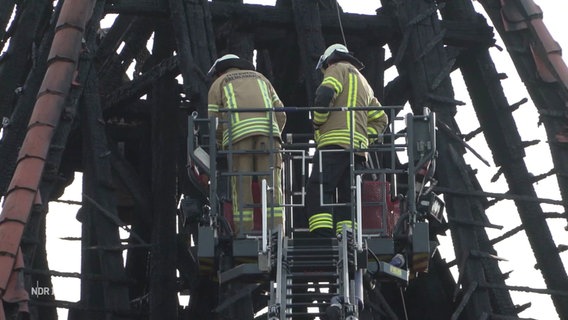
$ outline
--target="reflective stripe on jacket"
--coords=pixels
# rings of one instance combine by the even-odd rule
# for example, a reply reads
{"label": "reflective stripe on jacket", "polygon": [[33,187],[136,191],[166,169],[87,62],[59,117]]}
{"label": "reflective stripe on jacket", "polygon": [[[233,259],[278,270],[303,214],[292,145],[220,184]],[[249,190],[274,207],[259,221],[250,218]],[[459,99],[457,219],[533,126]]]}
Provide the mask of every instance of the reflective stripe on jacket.
{"label": "reflective stripe on jacket", "polygon": [[[280,140],[282,131],[286,121],[286,116],[284,112],[264,112],[260,110],[270,108],[283,106],[276,92],[269,81],[261,73],[254,71],[231,68],[214,81],[209,91],[208,98],[208,109],[209,117],[218,117],[222,122],[217,129],[217,141],[221,142],[222,146],[227,146],[230,140],[236,142],[253,135],[259,135],[272,136]],[[248,109],[260,109],[259,112],[218,112],[225,109],[229,110]],[[230,125],[226,119],[230,118]]]}

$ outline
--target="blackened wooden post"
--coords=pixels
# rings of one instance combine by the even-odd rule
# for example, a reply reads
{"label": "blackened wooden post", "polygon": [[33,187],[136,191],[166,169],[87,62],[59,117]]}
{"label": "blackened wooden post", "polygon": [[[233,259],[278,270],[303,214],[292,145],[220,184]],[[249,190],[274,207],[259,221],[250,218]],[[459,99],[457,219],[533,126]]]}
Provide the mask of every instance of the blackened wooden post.
{"label": "blackened wooden post", "polygon": [[197,110],[200,116],[207,116],[207,94],[208,90],[206,74],[216,57],[213,29],[211,21],[211,15],[208,1],[198,0],[181,1],[179,0],[169,0],[172,19],[174,22],[174,30],[177,46],[177,53],[180,60],[180,68],[184,81],[184,90],[190,102],[193,109]]}
{"label": "blackened wooden post", "polygon": [[[117,222],[118,217],[116,200],[111,169],[111,154],[106,137],[104,123],[101,123],[102,115],[96,75],[93,72],[85,85],[86,89],[82,102],[82,124],[85,149],[84,158],[85,167],[84,176],[83,213],[87,223],[84,230],[88,240],[100,247],[117,247],[121,245]],[[129,311],[130,302],[127,284],[116,282],[117,279],[125,279],[124,265],[121,250],[87,249],[88,243],[83,243],[84,254],[91,250],[95,251],[91,256],[94,261],[87,261],[93,270],[110,279],[115,279],[101,284],[93,284],[95,288],[102,288],[105,313],[105,319],[126,319],[125,314]],[[89,298],[85,301],[95,308],[98,297]]]}
{"label": "blackened wooden post", "polygon": [[[442,41],[442,32],[437,15],[437,8],[434,1],[412,0],[414,1],[383,1],[387,8],[391,11],[399,25],[403,36],[399,46],[394,50],[395,62],[400,74],[407,75],[411,90],[411,105],[415,114],[422,114],[423,108],[427,107],[434,111],[438,120],[448,125],[453,132],[460,133],[454,118],[457,103],[454,99],[454,94],[449,75],[451,68]],[[473,222],[479,219],[477,211],[481,209],[477,199],[444,195],[455,250],[464,290],[474,288],[479,283],[487,281],[485,275],[482,261],[471,257],[469,253],[473,250],[481,250],[476,233],[485,233],[483,227],[466,224],[451,223],[453,219]],[[447,134],[437,134],[438,156],[436,176],[441,186],[462,190],[471,190],[473,185],[468,175],[467,166],[463,158],[463,147]],[[485,312],[492,310],[489,293],[485,290],[475,289],[464,311],[467,317],[477,319]],[[472,208],[476,207],[476,213]]]}
{"label": "blackened wooden post", "polygon": [[[118,155],[113,157],[113,168],[117,173],[118,176],[132,176],[133,182],[125,182],[125,184],[135,183],[139,184],[137,188],[132,190],[133,193],[138,193],[133,197],[145,196],[148,203],[147,207],[137,212],[141,215],[147,215],[150,219],[150,225],[145,224],[143,217],[135,217],[132,223],[132,230],[148,243],[151,243],[152,231],[152,212],[153,212],[151,187],[152,175],[152,170],[151,135],[151,130],[149,122],[144,128],[139,140],[125,142],[125,156],[129,157],[130,162],[137,171],[122,169],[128,163],[118,164],[123,161]],[[141,302],[147,302],[143,298],[148,292],[149,285],[150,281],[149,272],[151,266],[149,264],[150,248],[128,250],[127,254],[125,267],[127,276],[136,282],[130,286],[131,299],[137,299]],[[128,171],[125,173],[118,171]],[[138,176],[134,177],[137,172]]]}
{"label": "blackened wooden post", "polygon": [[384,62],[385,54],[385,50],[375,43],[369,43],[365,41],[359,41],[350,43],[348,49],[354,53],[354,56],[361,60],[365,66],[361,71],[362,73],[368,81],[372,88],[376,97],[384,104],[383,99],[384,78],[385,60]]}
{"label": "blackened wooden post", "polygon": [[[34,104],[45,73],[47,68],[47,59],[55,31],[55,26],[63,3],[59,3],[53,14],[52,22],[43,37],[35,60],[32,60],[33,66],[28,74],[24,84],[26,90],[22,91],[12,113],[9,125],[4,128],[3,132],[2,143],[0,143],[0,163],[3,163],[0,167],[0,195],[4,195],[13,173],[15,167],[18,150],[23,142],[27,129],[28,122],[33,110]],[[11,105],[8,109],[12,109]]]}
{"label": "blackened wooden post", "polygon": [[[501,167],[512,194],[538,197],[532,184],[532,178],[524,161],[525,154],[520,136],[508,102],[505,96],[496,67],[487,49],[475,48],[463,53],[459,65],[465,81],[486,140],[493,154],[495,164]],[[543,210],[537,202],[515,201],[522,222],[538,264],[548,288],[555,290],[568,290],[568,278],[544,215]],[[446,8],[442,11],[445,18],[453,20],[480,20],[470,1],[453,1],[447,3]],[[499,299],[494,300],[495,306],[503,308],[499,313],[503,315],[514,315],[514,306],[511,301],[503,301],[509,294],[499,290],[495,290],[496,295]],[[552,294],[552,298],[561,318],[568,317],[568,300],[566,296]],[[498,275],[487,279],[492,283],[506,284]],[[496,273],[488,272],[488,277]],[[502,253],[506,256],[507,252]]]}
{"label": "blackened wooden post", "polygon": [[[568,94],[568,85],[566,64],[562,58],[562,49],[549,33],[542,20],[543,13],[534,1],[507,1],[505,6],[501,2],[484,0],[480,1],[506,46],[514,64],[539,113],[539,119],[544,125],[561,194],[566,219],[568,219],[568,160],[568,117],[566,113]],[[516,15],[520,17],[518,21],[511,21],[505,26],[503,15],[511,16]],[[564,228],[568,231],[568,225]]]}
{"label": "blackened wooden post", "polygon": [[[147,150],[152,153],[152,198],[153,218],[150,281],[150,320],[157,320],[170,319],[174,320],[178,318],[178,306],[176,280],[176,209],[177,205],[176,198],[177,191],[176,186],[176,154],[177,138],[175,125],[179,101],[176,97],[176,82],[170,75],[158,80],[152,91],[152,138],[151,149]],[[159,20],[156,26],[153,54],[155,58],[162,59],[167,58],[173,54],[174,40],[171,26],[166,20]]]}
{"label": "blackened wooden post", "polygon": [[4,39],[9,21],[14,10],[16,0],[0,0],[0,52],[3,49],[6,42]]}
{"label": "blackened wooden post", "polygon": [[[125,43],[119,54],[114,51],[105,59],[98,57],[101,63],[98,70],[99,74],[102,95],[107,96],[115,89],[123,84],[125,77],[125,73],[132,62],[141,52],[147,51],[146,46],[148,41],[152,34],[153,18],[138,17],[129,23],[119,19],[118,24],[110,29],[119,29],[115,32],[120,32],[121,28],[124,28],[123,24],[129,24],[129,32],[125,33],[123,39],[115,39],[117,48],[121,43]],[[109,103],[107,100],[103,108],[109,107]],[[137,72],[141,70],[135,70],[134,75],[138,76]],[[104,47],[112,45],[107,43]],[[142,61],[138,61],[142,65]]]}
{"label": "blackened wooden post", "polygon": [[[55,26],[61,5],[58,5],[58,9],[54,11],[54,19],[45,33],[38,50],[35,59],[28,59],[28,55],[15,50],[10,46],[0,62],[0,105],[0,121],[2,121],[3,115],[9,119],[9,124],[4,128],[2,142],[0,146],[0,184],[0,195],[4,194],[9,183],[16,164],[17,151],[23,142],[27,129],[28,122],[33,110],[36,96],[47,67],[47,59],[54,33]],[[26,52],[31,52],[33,37],[28,37],[31,31],[22,26],[21,37],[13,37],[20,43],[20,47]],[[27,74],[27,78],[23,78],[19,81],[13,81],[14,78],[20,78],[24,76],[24,66],[32,61],[32,67]],[[33,27],[38,27],[38,20],[27,22]],[[21,88],[17,96],[14,91],[19,84]],[[31,7],[37,7],[39,2]]]}
{"label": "blackened wooden post", "polygon": [[[96,251],[86,249],[89,247],[97,245],[96,238],[94,234],[94,221],[93,217],[96,212],[88,206],[84,206],[78,211],[77,218],[81,223],[81,266],[80,270],[82,274],[100,274],[100,260]],[[102,282],[96,281],[92,279],[82,279],[80,286],[80,296],[79,305],[84,309],[78,310],[71,310],[69,314],[69,320],[77,320],[86,318],[99,319],[104,319],[104,313],[96,311],[96,306],[104,306],[104,295]],[[91,175],[83,175],[83,188],[84,192],[91,192],[87,190],[92,188]],[[88,170],[87,166],[84,170]]]}
{"label": "blackened wooden post", "polygon": [[233,19],[234,20],[229,21],[219,29],[227,29],[228,33],[225,39],[226,48],[219,48],[219,55],[230,53],[235,54],[241,58],[245,59],[253,63],[253,52],[255,48],[254,35],[252,31],[254,27],[248,26],[241,21]]}
{"label": "blackened wooden post", "polygon": [[[10,39],[10,45],[1,62],[0,75],[0,107],[0,119],[11,116],[13,105],[13,100],[20,94],[20,90],[24,90],[23,85],[30,66],[30,59],[36,34],[43,32],[49,22],[48,18],[51,14],[51,8],[52,1],[44,0],[40,0],[27,3],[23,10],[15,33]],[[19,86],[21,88],[16,90]]]}
{"label": "blackened wooden post", "polygon": [[320,13],[318,6],[318,1],[314,0],[292,0],[292,6],[294,17],[294,23],[296,28],[298,45],[301,61],[301,67],[305,76],[304,80],[305,82],[306,94],[308,101],[313,103],[315,96],[315,91],[320,82],[322,77],[321,72],[315,69],[320,56],[325,50],[325,43],[322,35]]}

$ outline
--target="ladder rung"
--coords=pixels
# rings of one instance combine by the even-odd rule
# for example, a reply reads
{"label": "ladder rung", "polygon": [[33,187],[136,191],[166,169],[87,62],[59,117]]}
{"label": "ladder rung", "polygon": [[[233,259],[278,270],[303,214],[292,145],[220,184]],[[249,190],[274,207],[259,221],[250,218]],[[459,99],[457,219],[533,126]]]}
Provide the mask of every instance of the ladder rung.
{"label": "ladder rung", "polygon": [[329,260],[312,259],[308,259],[308,257],[306,257],[302,259],[296,259],[289,261],[288,262],[288,266],[310,266],[319,267],[317,266],[333,267],[337,266],[337,261],[339,261],[339,259],[334,259],[331,256]]}
{"label": "ladder rung", "polygon": [[[314,254],[321,253],[321,251],[326,252],[337,252],[337,246],[326,246],[310,245],[306,245],[304,246],[300,246],[288,247],[288,252],[294,252],[292,253],[301,252],[309,252]],[[313,251],[316,250],[318,251]]]}
{"label": "ladder rung", "polygon": [[287,276],[287,278],[292,278],[299,279],[297,278],[304,279],[310,279],[315,282],[321,279],[322,278],[330,279],[330,278],[334,279],[338,278],[338,277],[337,273],[333,272],[312,272],[310,273],[293,273]]}
{"label": "ladder rung", "polygon": [[291,298],[293,299],[299,297],[307,297],[315,299],[313,300],[318,300],[325,299],[325,301],[329,301],[332,297],[337,295],[337,293],[308,292],[306,293],[293,293],[286,295],[287,298]]}
{"label": "ladder rung", "polygon": [[294,302],[292,303],[286,304],[287,309],[288,308],[301,307],[313,307],[318,308],[322,306],[327,306],[330,304],[326,302]]}
{"label": "ladder rung", "polygon": [[[288,319],[298,320],[307,319],[314,319],[314,317],[323,316],[325,316],[325,313],[318,312],[310,313],[303,312],[301,313],[294,313],[288,314],[287,312],[286,317]],[[305,318],[298,318],[300,317],[307,317]]]}
{"label": "ladder rung", "polygon": [[304,284],[296,283],[292,283],[294,284],[289,284],[285,287],[288,288],[292,289],[299,288],[338,288],[340,284],[332,283],[325,284],[321,283],[314,283],[310,284],[306,283]]}

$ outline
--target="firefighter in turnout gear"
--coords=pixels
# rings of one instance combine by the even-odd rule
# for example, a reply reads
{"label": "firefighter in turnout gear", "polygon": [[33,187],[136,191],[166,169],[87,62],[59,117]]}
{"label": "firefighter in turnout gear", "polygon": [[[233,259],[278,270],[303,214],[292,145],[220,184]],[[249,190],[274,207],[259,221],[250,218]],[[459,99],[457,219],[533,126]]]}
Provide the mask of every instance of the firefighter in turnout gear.
{"label": "firefighter in turnout gear", "polygon": [[[259,184],[265,178],[269,186],[273,184],[272,201],[268,197],[268,205],[272,205],[274,209],[274,226],[282,224],[283,202],[281,183],[282,155],[278,152],[281,148],[281,134],[286,121],[286,114],[282,112],[264,111],[276,107],[284,107],[271,83],[260,73],[256,71],[252,63],[233,54],[227,54],[216,60],[207,75],[214,79],[208,94],[208,111],[209,117],[215,117],[219,120],[216,132],[218,145],[225,150],[230,150],[229,157],[232,157],[231,180],[231,194],[235,227],[235,235],[250,232],[253,228],[254,205],[252,187],[253,178],[258,177]],[[272,177],[266,176],[255,176],[245,173],[260,172],[273,172]],[[271,222],[270,215],[272,211],[269,206],[268,215],[269,226]],[[237,112],[240,108],[244,112]]]}
{"label": "firefighter in turnout gear", "polygon": [[[314,137],[317,147],[316,153],[313,159],[312,171],[307,184],[306,207],[310,232],[326,237],[333,236],[334,227],[337,234],[341,233],[343,225],[353,228],[350,207],[344,206],[328,206],[335,201],[339,203],[351,203],[350,152],[325,152],[325,150],[360,149],[368,148],[369,143],[377,142],[379,136],[385,129],[388,123],[388,118],[383,110],[339,111],[316,110],[313,114]],[[363,64],[351,54],[345,46],[340,44],[335,44],[328,47],[320,58],[316,68],[323,72],[323,81],[317,89],[314,103],[315,107],[346,107],[350,108],[380,106],[379,102],[374,96],[373,90],[359,70],[363,68]],[[366,163],[366,152],[356,152],[355,157],[355,169],[361,169]],[[323,191],[323,205],[320,204],[320,183]],[[320,176],[320,156],[322,173]]]}

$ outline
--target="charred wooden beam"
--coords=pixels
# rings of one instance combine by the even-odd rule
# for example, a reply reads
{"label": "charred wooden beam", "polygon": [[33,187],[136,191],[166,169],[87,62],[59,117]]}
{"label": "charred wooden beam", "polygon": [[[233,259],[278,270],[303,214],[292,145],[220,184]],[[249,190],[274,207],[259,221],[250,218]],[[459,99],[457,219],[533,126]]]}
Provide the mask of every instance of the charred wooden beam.
{"label": "charred wooden beam", "polygon": [[[535,197],[536,193],[531,183],[531,177],[523,160],[524,155],[523,144],[518,134],[514,120],[508,109],[508,105],[502,89],[496,69],[487,51],[467,54],[462,58],[468,60],[461,67],[464,78],[470,90],[475,109],[489,145],[493,153],[496,164],[501,166],[512,194]],[[543,274],[548,286],[567,288],[568,281],[558,254],[555,250],[554,243],[539,204],[515,201],[537,260],[547,264],[543,269]],[[557,297],[555,305],[560,305],[559,299],[563,301],[564,311],[567,311],[565,298]],[[492,123],[485,123],[488,119]],[[468,2],[468,6],[472,5]]]}
{"label": "charred wooden beam", "polygon": [[[106,209],[103,204],[99,203],[94,199],[90,197],[84,193],[82,198],[84,199],[83,203],[88,203],[98,209],[97,213],[98,213],[107,218],[107,220],[113,224],[114,226],[122,228],[125,231],[129,233],[131,238],[140,243],[146,244],[144,240],[137,234],[131,231],[131,230],[120,218],[116,212],[113,212]],[[109,154],[105,154],[104,157],[110,156]]]}
{"label": "charred wooden beam", "polygon": [[486,288],[499,289],[504,289],[512,291],[529,292],[534,293],[554,295],[568,297],[568,291],[562,290],[546,289],[534,288],[523,286],[505,286],[492,283],[480,283],[480,287]]}
{"label": "charred wooden beam", "polygon": [[[100,103],[96,75],[92,73],[86,84],[86,91],[83,97],[82,122],[84,145],[84,158],[85,166],[83,178],[84,184],[84,199],[83,203],[84,229],[86,233],[83,237],[88,241],[82,243],[83,248],[95,245],[110,246],[116,246],[121,244],[117,224],[104,215],[109,214],[117,219],[118,217],[112,179],[110,154],[103,123],[98,120],[102,118],[102,109]],[[91,256],[92,261],[86,260],[90,265],[81,267],[86,271],[91,269],[89,273],[95,273],[99,272],[103,275],[109,277],[124,277],[125,274],[121,252],[111,251],[90,252],[83,251],[83,256]],[[102,294],[102,304],[106,309],[128,312],[129,308],[129,301],[128,287],[123,284],[111,283],[103,285],[101,290],[96,291]],[[82,292],[82,301],[88,305],[95,303],[97,299],[88,297],[92,292]],[[83,285],[82,289],[90,290],[89,285]],[[112,319],[122,318],[113,314]],[[98,283],[94,284],[95,288],[99,287]]]}
{"label": "charred wooden beam", "polygon": [[[149,305],[150,319],[177,319],[178,313],[176,277],[176,213],[177,201],[176,176],[177,172],[176,163],[176,143],[177,137],[176,126],[171,125],[176,122],[178,104],[175,78],[170,76],[163,78],[156,82],[151,94],[152,108],[152,141],[151,145],[152,163],[152,201],[153,217],[152,236],[151,265],[152,275],[149,281],[150,289]],[[174,46],[173,31],[170,24],[164,20],[157,22],[153,52],[156,57],[166,60],[173,52]]]}
{"label": "charred wooden beam", "polygon": [[[26,226],[25,235],[27,237],[33,236],[33,244],[21,242],[22,249],[25,249],[24,253],[24,257],[27,262],[25,265],[44,272],[48,272],[49,268],[46,246],[46,222],[45,215],[46,207],[42,205],[34,205],[30,219],[36,219],[35,223],[30,223]],[[24,272],[26,287],[29,288],[33,287],[33,284],[40,284],[45,287],[54,288],[50,274],[28,274]],[[31,313],[37,313],[42,315],[42,319],[53,320],[57,320],[57,312],[55,308],[50,306],[38,306],[30,305]],[[47,303],[52,303],[55,299],[55,295],[44,295],[34,297],[38,300]]]}
{"label": "charred wooden beam", "polygon": [[135,203],[135,211],[137,215],[135,218],[140,220],[146,227],[150,227],[152,221],[150,207],[151,209],[151,191],[136,172],[132,165],[125,160],[119,153],[116,146],[112,146],[113,151],[111,155],[111,162],[113,170],[118,178],[122,181],[122,183],[128,190],[134,199]]}
{"label": "charred wooden beam", "polygon": [[537,183],[542,180],[546,179],[546,178],[551,176],[555,174],[556,173],[556,169],[553,168],[547,172],[542,174],[533,176],[531,180],[532,183]]}
{"label": "charred wooden beam", "polygon": [[249,28],[243,28],[240,21],[232,19],[219,26],[216,31],[217,36],[216,37],[218,55],[221,56],[224,54],[229,53],[235,54],[241,58],[253,62],[253,54],[255,47],[255,33]]}
{"label": "charred wooden beam", "polygon": [[[270,34],[275,30],[286,28],[291,31],[294,30],[294,17],[293,8],[281,6],[243,5],[225,3],[211,2],[211,11],[214,22],[223,21],[230,19],[238,19],[244,23],[249,25],[251,29],[267,28],[266,32]],[[386,39],[394,34],[389,19],[381,19],[380,17],[355,14],[344,14],[341,18],[346,35],[364,35],[368,38],[377,39]],[[321,29],[325,34],[328,31],[338,32],[339,26],[336,11],[320,11]]]}
{"label": "charred wooden beam", "polygon": [[[186,14],[185,8],[182,0],[169,0],[169,6],[171,18],[175,26],[174,31],[179,57],[181,57],[178,62],[180,66],[181,74],[184,80],[184,92],[188,97],[197,96],[199,95],[200,79],[195,69],[195,60],[193,56],[189,33],[189,25]],[[197,109],[196,105],[194,108]]]}
{"label": "charred wooden beam", "polygon": [[186,96],[190,102],[192,110],[197,110],[200,115],[207,115],[207,91],[208,93],[206,74],[216,56],[216,52],[209,8],[207,1],[197,0],[186,1],[180,0],[169,0],[170,11],[172,20],[175,24],[174,30],[180,64],[180,70],[184,80],[184,89]]}
{"label": "charred wooden beam", "polygon": [[524,195],[512,194],[511,192],[501,193],[486,192],[474,190],[458,189],[453,189],[441,186],[436,186],[432,189],[437,192],[453,195],[460,196],[480,197],[500,199],[506,199],[518,201],[539,203],[543,203],[557,205],[562,205],[562,200],[557,200],[545,198],[541,198],[534,196],[528,196]]}
{"label": "charred wooden beam", "polygon": [[319,58],[325,49],[325,44],[321,28],[320,15],[317,0],[292,0],[292,6],[294,21],[297,37],[298,47],[300,51],[301,65],[304,76],[304,83],[306,91],[306,96],[309,102],[313,102],[315,97],[315,92],[322,78],[321,72],[315,68]]}
{"label": "charred wooden beam", "polygon": [[[251,29],[264,29],[267,34],[280,34],[275,30],[286,28],[293,31],[293,14],[289,8],[257,5],[242,5],[213,2],[211,8],[214,22],[235,19],[248,23]],[[343,27],[346,35],[350,38],[359,38],[382,45],[397,34],[391,18],[381,10],[375,15],[367,15],[343,13],[341,17]],[[494,42],[492,29],[481,24],[458,21],[443,21],[442,26],[447,31],[444,37],[444,43],[462,47],[483,46],[491,46]],[[328,35],[332,34],[339,35],[340,27],[335,10],[322,10],[320,14],[321,28],[324,34]]]}
{"label": "charred wooden beam", "polygon": [[33,45],[37,32],[42,32],[46,27],[50,20],[45,18],[50,16],[52,11],[52,1],[46,0],[31,1],[25,6],[18,22],[15,34],[10,39],[10,45],[7,51],[4,55],[0,64],[0,96],[0,119],[10,116],[13,110],[15,100],[18,93],[16,88],[23,87],[26,77],[30,67]]}
{"label": "charred wooden beam", "polygon": [[[207,115],[207,101],[208,85],[207,80],[204,76],[207,72],[217,57],[216,47],[214,42],[215,36],[213,32],[212,18],[209,5],[207,0],[184,0],[185,16],[185,22],[189,28],[190,46],[194,64],[191,68],[191,72],[196,73],[199,79],[192,95],[187,97],[191,103],[191,107],[196,109],[200,115]],[[250,53],[252,61],[252,50]]]}
{"label": "charred wooden beam", "polygon": [[437,120],[437,127],[439,128],[451,138],[455,140],[455,141],[463,146],[463,147],[471,152],[481,161],[487,166],[490,167],[490,163],[485,159],[473,148],[463,140],[457,134],[453,132],[451,128],[441,120]]}
{"label": "charred wooden beam", "polygon": [[[83,250],[83,247],[95,245],[94,227],[92,222],[93,212],[85,207],[81,207],[78,212],[77,217],[78,221],[80,221],[82,230],[81,233],[81,263],[80,274],[100,274],[100,261],[97,253]],[[97,281],[93,279],[85,279],[81,281],[80,288],[80,304],[87,308],[99,305],[104,305],[103,290],[103,282]],[[87,314],[83,313],[78,317],[69,317],[73,320],[88,317],[101,317],[104,315],[91,313]],[[88,183],[84,176],[83,178],[84,183]]]}
{"label": "charred wooden beam", "polygon": [[7,39],[6,32],[9,22],[15,7],[16,0],[0,0],[0,52],[2,52]]}
{"label": "charred wooden beam", "polygon": [[6,190],[12,176],[13,171],[15,167],[18,150],[23,143],[30,117],[37,97],[37,93],[40,87],[47,68],[47,59],[55,31],[55,24],[61,8],[60,3],[54,11],[54,18],[48,30],[43,37],[39,47],[38,54],[31,70],[25,82],[24,90],[19,98],[9,123],[4,128],[4,135],[0,143],[0,163],[3,163],[0,167],[0,195],[5,195]]}
{"label": "charred wooden beam", "polygon": [[385,59],[385,49],[380,46],[373,43],[369,43],[368,41],[350,41],[348,49],[353,51],[359,60],[361,60],[366,67],[361,71],[370,84],[375,96],[384,104],[384,72],[386,68]]}
{"label": "charred wooden beam", "polygon": [[179,63],[178,57],[169,57],[150,69],[141,76],[127,83],[113,92],[105,98],[105,105],[104,109],[107,109],[116,106],[125,101],[130,101],[139,98],[148,92],[146,91],[159,79],[167,75],[177,75]]}
{"label": "charred wooden beam", "polygon": [[96,57],[97,63],[103,66],[106,64],[106,60],[113,56],[113,55],[118,49],[121,44],[127,37],[127,33],[132,30],[136,20],[136,16],[123,14],[117,17],[111,27],[107,30],[101,32],[100,37],[102,38],[101,42],[96,51]]}
{"label": "charred wooden beam", "polygon": [[[550,148],[560,190],[564,205],[564,210],[568,212],[568,156],[568,148],[564,137],[568,129],[568,118],[566,114],[566,100],[568,96],[567,66],[561,57],[561,49],[549,33],[543,23],[541,9],[530,0],[525,6],[519,1],[508,1],[504,3],[492,0],[482,0],[481,3],[503,40],[518,72],[523,80],[532,99],[541,116],[540,120],[544,125]],[[518,16],[520,20],[506,24],[502,19],[503,14]],[[563,309],[561,317],[568,317],[568,300],[562,300]],[[568,289],[568,278],[563,286]],[[547,116],[552,114],[558,114],[561,116]]]}
{"label": "charred wooden beam", "polygon": [[515,111],[522,105],[528,102],[528,99],[526,98],[522,98],[521,100],[517,102],[510,105],[510,107],[511,111]]}
{"label": "charred wooden beam", "polygon": [[483,131],[483,128],[480,127],[476,129],[462,136],[465,141],[468,141],[472,139],[480,133],[484,132]]}
{"label": "charred wooden beam", "polygon": [[[408,75],[411,91],[410,103],[415,114],[421,114],[424,107],[428,107],[436,113],[437,119],[446,124],[451,132],[460,133],[454,118],[456,111],[456,103],[447,67],[450,61],[438,36],[443,28],[437,16],[437,6],[435,1],[416,0],[403,2],[395,1],[383,1],[383,7],[395,17],[403,37],[401,41],[392,43],[394,60],[400,75]],[[483,228],[474,228],[453,224],[451,232],[458,261],[465,262],[459,266],[462,286],[469,289],[459,308],[463,308],[466,317],[479,318],[481,310],[491,310],[492,303],[489,292],[476,289],[476,284],[486,279],[484,263],[476,259],[468,259],[465,255],[472,250],[492,252],[491,248],[480,247],[487,237]],[[464,149],[463,145],[447,134],[437,134],[438,153],[436,177],[440,186],[452,189],[465,190],[474,190],[474,184],[470,177],[463,155]],[[445,195],[446,207],[449,218],[455,218],[467,221],[484,221],[482,203],[473,198]]]}
{"label": "charred wooden beam", "polygon": [[[118,231],[118,226],[103,214],[109,214],[113,217],[117,217],[116,199],[112,187],[111,165],[108,150],[108,143],[102,118],[102,113],[96,73],[92,72],[87,80],[81,83],[86,89],[82,101],[82,119],[84,176],[83,177],[83,205],[78,216],[82,221],[82,261],[81,272],[88,274],[100,274],[106,278],[126,278],[121,252],[90,252],[85,249],[95,245],[109,246],[115,246],[121,243]],[[114,312],[129,313],[129,297],[127,283],[102,283],[93,279],[84,279],[81,283],[81,305],[88,308],[102,306],[113,311],[107,311],[106,318],[115,319],[121,319]],[[70,319],[89,317],[105,317],[104,311],[88,310],[77,310],[70,313]],[[93,54],[93,59],[97,47],[92,43],[96,37],[96,30],[91,29],[89,40],[89,49]],[[99,2],[97,8],[102,17],[102,7],[105,2]]]}
{"label": "charred wooden beam", "polygon": [[[283,6],[244,5],[233,1],[214,1],[210,3],[213,22],[222,23],[232,19],[246,22],[251,30],[263,29],[263,32],[257,33],[257,37],[268,34],[275,40],[284,35],[280,31],[285,28],[293,31],[293,15],[289,7]],[[376,16],[344,13],[341,14],[342,23],[346,34],[350,37],[359,37],[382,45],[395,35],[391,19],[379,11]],[[492,29],[484,25],[473,23],[465,23],[461,21],[445,21],[441,23],[447,31],[444,37],[445,43],[461,47],[490,46],[494,44]],[[159,15],[167,14],[167,8],[164,4],[164,0],[146,0],[140,5],[135,0],[116,0],[107,6],[107,12],[126,14]],[[335,10],[323,10],[321,14],[321,29],[326,34],[339,34],[340,27]]]}
{"label": "charred wooden beam", "polygon": [[[110,39],[106,46],[110,47],[119,46],[124,43],[121,52],[110,54],[107,58],[102,60],[99,69],[99,77],[101,80],[101,93],[103,96],[108,94],[113,90],[122,85],[128,77],[125,73],[135,58],[139,56],[140,52],[144,51],[153,31],[153,23],[151,19],[147,18],[136,18],[129,24],[128,28],[130,32],[127,32],[122,39]],[[124,28],[123,24],[128,23],[119,21],[110,28],[117,30],[116,33],[120,33],[120,29]],[[112,31],[109,36],[117,38]],[[146,61],[139,61],[139,64],[144,64]],[[137,77],[136,73],[132,76]],[[117,42],[113,44],[113,40]]]}
{"label": "charred wooden beam", "polygon": [[138,15],[165,16],[167,15],[167,0],[108,0],[105,11],[109,13],[131,14]]}
{"label": "charred wooden beam", "polygon": [[524,229],[524,225],[520,225],[506,232],[502,235],[491,240],[490,242],[493,246],[494,245],[498,243],[511,237]]}
{"label": "charred wooden beam", "polygon": [[[460,65],[463,76],[470,93],[475,110],[489,146],[492,151],[494,159],[496,165],[501,167],[510,189],[511,194],[528,197],[536,197],[536,193],[532,184],[532,178],[523,159],[525,155],[523,143],[519,134],[508,103],[502,88],[496,68],[487,50],[479,50],[466,53],[460,58],[464,59]],[[544,279],[549,288],[563,290],[568,288],[568,279],[544,216],[542,209],[538,203],[521,201],[515,202],[537,261],[541,267]],[[470,1],[454,1],[447,4],[446,14],[465,20],[472,19],[477,19]],[[568,301],[565,297],[552,297],[559,313],[568,315]],[[508,304],[507,310],[513,312],[512,306]],[[562,171],[562,166],[556,168]]]}
{"label": "charred wooden beam", "polygon": [[548,219],[565,219],[567,215],[565,214],[567,213],[550,212],[546,212],[542,214]]}

